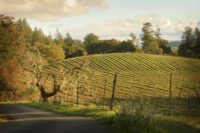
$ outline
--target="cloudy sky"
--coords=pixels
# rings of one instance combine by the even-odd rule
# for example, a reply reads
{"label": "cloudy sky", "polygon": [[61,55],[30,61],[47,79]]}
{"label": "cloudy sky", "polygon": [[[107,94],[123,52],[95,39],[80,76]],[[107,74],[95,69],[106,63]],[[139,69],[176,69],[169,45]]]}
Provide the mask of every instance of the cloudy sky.
{"label": "cloudy sky", "polygon": [[185,26],[198,27],[200,28],[200,0],[0,0],[0,14],[8,15],[13,16],[16,18],[26,18],[33,29],[36,26],[42,28],[45,34],[55,34],[57,28],[64,36],[67,32],[71,34],[73,38],[79,39],[83,39],[86,34],[92,32],[100,36],[101,39],[105,39],[116,38],[121,40],[130,38],[129,35],[132,32],[137,35],[141,34],[141,30],[143,22],[151,22],[153,26],[159,25],[163,38],[170,40],[179,40],[183,31]]}

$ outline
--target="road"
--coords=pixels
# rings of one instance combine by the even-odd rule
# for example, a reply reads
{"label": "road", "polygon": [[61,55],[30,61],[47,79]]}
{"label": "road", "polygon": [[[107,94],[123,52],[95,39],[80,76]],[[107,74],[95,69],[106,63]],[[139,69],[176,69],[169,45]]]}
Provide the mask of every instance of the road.
{"label": "road", "polygon": [[108,133],[108,131],[97,121],[93,118],[87,117],[81,117],[67,116],[59,114],[53,113],[30,107],[24,105],[10,104],[0,104],[0,115],[2,115],[8,118],[10,122],[4,123],[0,123],[0,133]]}

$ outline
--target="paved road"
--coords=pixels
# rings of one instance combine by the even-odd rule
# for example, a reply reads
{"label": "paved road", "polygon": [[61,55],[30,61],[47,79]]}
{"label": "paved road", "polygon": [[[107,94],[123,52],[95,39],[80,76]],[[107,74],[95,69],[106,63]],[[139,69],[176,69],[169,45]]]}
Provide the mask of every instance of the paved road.
{"label": "paved road", "polygon": [[3,105],[0,104],[0,115],[4,115],[5,116],[9,119],[9,123],[0,123],[0,133],[109,133],[99,124],[95,119],[88,117],[82,117],[66,116],[49,112],[38,109],[31,107],[29,107],[22,105],[7,104]]}

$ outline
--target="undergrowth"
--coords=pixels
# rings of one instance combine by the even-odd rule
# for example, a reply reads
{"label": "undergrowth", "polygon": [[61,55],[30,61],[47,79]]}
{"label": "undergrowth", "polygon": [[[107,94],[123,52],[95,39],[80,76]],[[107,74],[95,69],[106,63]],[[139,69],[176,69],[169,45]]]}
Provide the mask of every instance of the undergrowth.
{"label": "undergrowth", "polygon": [[128,111],[127,109],[131,110],[130,109],[130,106],[126,106],[129,108],[124,108],[125,106],[120,110],[116,111],[111,111],[99,109],[93,105],[87,106],[69,107],[60,105],[41,103],[23,103],[23,104],[35,107],[53,112],[60,113],[71,116],[90,116],[95,118],[105,125],[112,133],[180,133],[178,132],[185,133],[198,133],[200,132],[200,128],[195,127],[182,122],[175,119],[171,119],[171,117],[157,116],[155,112],[151,111],[153,110],[148,111],[147,107],[142,107],[142,105],[136,105],[136,107],[132,107],[136,109],[131,109],[133,111]]}

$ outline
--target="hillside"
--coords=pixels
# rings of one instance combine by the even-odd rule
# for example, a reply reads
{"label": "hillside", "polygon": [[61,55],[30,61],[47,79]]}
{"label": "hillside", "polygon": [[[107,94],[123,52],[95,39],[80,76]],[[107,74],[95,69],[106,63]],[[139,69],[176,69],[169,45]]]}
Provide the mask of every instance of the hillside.
{"label": "hillside", "polygon": [[[169,97],[170,79],[170,74],[172,74],[171,80],[172,96],[174,98],[179,98],[194,97],[199,96],[200,86],[200,60],[178,57],[167,56],[157,55],[139,54],[131,53],[115,53],[111,54],[92,55],[88,56],[90,72],[89,70],[88,74],[88,78],[90,82],[90,86],[95,90],[95,92],[101,99],[104,94],[103,93],[105,82],[107,82],[106,87],[106,92],[105,97],[110,98],[112,90],[114,74],[118,74],[117,78],[116,93],[116,97],[124,98],[145,96],[146,97],[150,96],[157,97]],[[64,60],[51,64],[47,65],[44,69],[45,73],[57,72],[61,65],[67,69],[71,69],[75,66],[83,65],[84,57],[77,57]],[[85,84],[82,81],[81,84]]]}
{"label": "hillside", "polygon": [[[157,55],[145,54],[119,53],[115,53],[113,54],[104,54],[92,55],[88,56],[90,69],[93,69],[103,73],[114,73],[139,72],[160,71],[164,73],[175,73],[182,72],[186,73],[190,72],[195,73],[200,73],[200,60],[187,58],[168,56]],[[54,67],[58,65],[63,65],[69,68],[73,67],[73,65],[82,63],[84,59],[83,57],[74,57],[76,58],[72,58],[60,61],[53,64],[48,65]]]}

